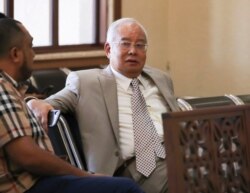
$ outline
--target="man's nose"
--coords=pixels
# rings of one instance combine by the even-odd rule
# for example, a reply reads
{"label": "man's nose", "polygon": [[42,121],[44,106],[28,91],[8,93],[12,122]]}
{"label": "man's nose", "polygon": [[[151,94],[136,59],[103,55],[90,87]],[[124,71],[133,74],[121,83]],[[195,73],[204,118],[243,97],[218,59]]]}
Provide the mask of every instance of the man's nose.
{"label": "man's nose", "polygon": [[131,45],[128,52],[131,56],[132,55],[136,53],[136,50],[135,45],[131,44]]}

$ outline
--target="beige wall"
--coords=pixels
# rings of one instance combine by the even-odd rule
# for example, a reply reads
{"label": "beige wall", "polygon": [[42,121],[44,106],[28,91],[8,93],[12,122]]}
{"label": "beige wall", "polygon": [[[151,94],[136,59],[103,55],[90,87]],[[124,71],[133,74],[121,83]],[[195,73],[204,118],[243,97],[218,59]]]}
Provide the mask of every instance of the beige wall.
{"label": "beige wall", "polygon": [[122,17],[132,17],[136,19],[144,25],[147,30],[149,37],[149,45],[147,59],[147,63],[166,71],[167,57],[167,19],[166,21],[167,15],[167,5],[166,0],[122,0]]}
{"label": "beige wall", "polygon": [[133,17],[137,19],[147,28],[150,38],[150,48],[148,52],[148,64],[169,72],[173,78],[176,95],[181,96],[207,96],[222,95],[227,93],[238,94],[246,94],[250,93],[250,77],[249,62],[250,56],[249,52],[250,48],[250,26],[249,21],[250,17],[250,13],[248,9],[250,6],[250,1],[246,0],[211,0],[207,1],[193,0],[135,0],[122,0],[122,17]]}

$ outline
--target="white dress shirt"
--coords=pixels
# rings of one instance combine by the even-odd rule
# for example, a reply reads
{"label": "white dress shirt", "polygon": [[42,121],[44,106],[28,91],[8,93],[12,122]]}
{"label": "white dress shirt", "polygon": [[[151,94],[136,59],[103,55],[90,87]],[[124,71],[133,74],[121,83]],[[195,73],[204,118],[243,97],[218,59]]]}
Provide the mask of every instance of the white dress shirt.
{"label": "white dress shirt", "polygon": [[[119,131],[120,145],[122,156],[122,158],[126,160],[134,156],[134,139],[132,119],[131,100],[132,93],[132,89],[130,85],[132,79],[128,78],[116,71],[111,67],[112,71],[115,76],[116,80],[118,95],[118,101],[119,123]],[[168,106],[159,90],[150,78],[145,77],[140,75],[138,78],[140,81],[140,89],[145,99],[151,119],[152,119],[155,126],[156,130],[162,141],[163,141],[163,127],[161,114],[168,111]]]}

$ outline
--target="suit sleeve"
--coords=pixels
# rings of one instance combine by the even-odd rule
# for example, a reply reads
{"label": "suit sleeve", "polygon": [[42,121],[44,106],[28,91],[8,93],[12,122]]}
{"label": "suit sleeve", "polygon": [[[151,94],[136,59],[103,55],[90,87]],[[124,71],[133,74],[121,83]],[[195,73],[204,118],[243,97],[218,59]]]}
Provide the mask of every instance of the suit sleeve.
{"label": "suit sleeve", "polygon": [[58,109],[65,113],[70,112],[74,112],[76,106],[78,102],[79,96],[79,86],[80,84],[79,77],[76,72],[71,72],[68,76],[67,78],[65,88],[60,91],[46,99],[47,102],[51,104],[54,108]]}

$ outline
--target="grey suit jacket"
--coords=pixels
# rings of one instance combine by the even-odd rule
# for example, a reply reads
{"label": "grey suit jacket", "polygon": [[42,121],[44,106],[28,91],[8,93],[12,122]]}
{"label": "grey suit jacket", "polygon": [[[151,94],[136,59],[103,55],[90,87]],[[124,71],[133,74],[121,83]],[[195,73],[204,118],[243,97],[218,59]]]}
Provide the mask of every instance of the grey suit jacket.
{"label": "grey suit jacket", "polygon": [[[120,160],[119,137],[118,133],[119,131],[118,108],[117,90],[115,78],[109,66],[104,69],[98,69],[84,70],[72,72],[68,75],[65,88],[46,100],[56,108],[61,110],[64,112],[74,112],[79,124],[84,153],[87,165],[89,171],[104,173],[112,175],[116,169]],[[148,67],[144,67],[143,73],[144,73],[152,79],[159,89],[167,103],[172,111],[178,111],[178,106],[173,91],[172,81],[169,76],[161,71]]]}

